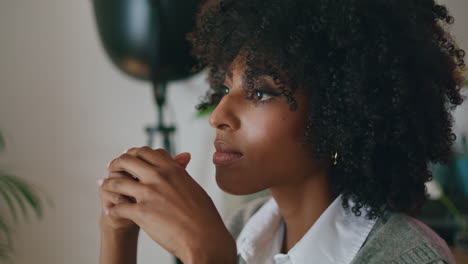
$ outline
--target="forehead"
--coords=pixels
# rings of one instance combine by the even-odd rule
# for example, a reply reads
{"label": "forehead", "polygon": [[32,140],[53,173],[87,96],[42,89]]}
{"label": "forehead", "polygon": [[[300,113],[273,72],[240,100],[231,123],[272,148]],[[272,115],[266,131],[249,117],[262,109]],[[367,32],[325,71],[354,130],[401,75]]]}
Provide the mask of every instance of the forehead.
{"label": "forehead", "polygon": [[[241,70],[231,70],[227,69],[226,73],[227,79],[225,76],[225,80],[228,79],[232,84],[234,81],[234,75],[235,73],[238,77],[237,79],[239,83],[239,86],[243,87],[246,82],[246,78],[245,71]],[[272,76],[270,76],[265,74],[256,77],[252,80],[254,81],[254,85],[269,85],[272,87],[277,87],[274,84]]]}
{"label": "forehead", "polygon": [[[243,86],[246,82],[247,77],[246,76],[246,72],[247,66],[245,63],[245,55],[246,54],[242,53],[237,56],[227,68],[225,72],[224,80],[230,80],[232,83],[234,79],[234,75],[236,75],[239,82],[240,86]],[[272,88],[278,88],[282,85],[275,83],[274,77],[265,73],[261,73],[253,78],[254,85],[266,85]]]}
{"label": "forehead", "polygon": [[[240,83],[244,83],[247,78],[246,75],[246,71],[247,67],[243,62],[243,60],[238,57],[233,61],[225,72],[225,76],[232,82],[234,78],[234,75],[238,76],[238,79]],[[254,79],[255,82],[262,81],[269,79],[273,80],[273,77],[269,75],[265,74],[260,74],[259,76],[255,76]]]}
{"label": "forehead", "polygon": [[246,66],[244,63],[244,58],[240,56],[237,56],[233,62],[231,63],[226,71],[226,74],[230,80],[233,80],[233,76],[235,72],[238,76],[240,73],[241,80],[242,82],[245,78],[245,70]]}
{"label": "forehead", "polygon": [[227,75],[228,79],[232,81],[234,77],[234,72],[237,76],[238,74],[240,78],[239,78],[242,83],[243,83],[246,77],[245,76],[245,72],[243,70],[239,70],[235,69],[234,70],[228,69],[226,72],[226,77]]}

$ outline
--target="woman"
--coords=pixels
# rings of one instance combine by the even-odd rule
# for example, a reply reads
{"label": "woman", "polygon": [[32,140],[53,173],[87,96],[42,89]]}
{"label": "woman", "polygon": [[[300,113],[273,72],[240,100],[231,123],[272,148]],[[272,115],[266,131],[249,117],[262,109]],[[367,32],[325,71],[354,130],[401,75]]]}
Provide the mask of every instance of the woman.
{"label": "woman", "polygon": [[197,27],[186,37],[193,43],[193,54],[199,61],[197,68],[208,67],[211,89],[197,109],[215,106],[208,123],[216,130],[214,162],[218,187],[229,194],[242,195],[268,190],[272,196],[256,199],[239,209],[224,223],[209,197],[184,169],[191,158],[187,152],[171,157],[164,149],[131,148],[109,164],[109,177],[100,181],[100,195],[102,202],[100,263],[135,263],[138,231],[142,229],[157,243],[186,263],[455,263],[446,243],[425,225],[412,217],[426,200],[425,182],[432,178],[427,162],[447,162],[454,139],[451,110],[462,103],[461,89],[464,51],[459,49],[444,26],[454,21],[445,7],[429,0],[386,1],[382,0],[268,0],[203,1],[197,17]]}

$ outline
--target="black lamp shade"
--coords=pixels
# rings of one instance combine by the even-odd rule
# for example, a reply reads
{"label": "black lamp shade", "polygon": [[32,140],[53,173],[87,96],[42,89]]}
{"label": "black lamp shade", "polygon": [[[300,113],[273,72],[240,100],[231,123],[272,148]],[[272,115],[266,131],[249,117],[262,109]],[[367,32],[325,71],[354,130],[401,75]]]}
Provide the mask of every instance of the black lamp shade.
{"label": "black lamp shade", "polygon": [[116,66],[125,73],[138,79],[152,81],[158,83],[187,78],[191,75],[190,69],[197,61],[190,55],[191,45],[185,38],[185,34],[193,29],[198,1],[194,0],[92,0],[99,34],[103,45],[106,52]]}

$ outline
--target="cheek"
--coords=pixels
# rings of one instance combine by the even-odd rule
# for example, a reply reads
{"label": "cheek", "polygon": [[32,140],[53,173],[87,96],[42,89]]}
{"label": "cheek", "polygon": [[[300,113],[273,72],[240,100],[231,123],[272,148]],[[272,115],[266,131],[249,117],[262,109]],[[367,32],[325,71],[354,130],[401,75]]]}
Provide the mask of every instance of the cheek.
{"label": "cheek", "polygon": [[296,171],[303,165],[301,157],[306,156],[301,146],[303,138],[304,120],[303,114],[297,112],[281,111],[271,111],[270,108],[268,112],[260,112],[251,113],[248,120],[243,120],[242,142],[245,147],[244,160],[242,164],[235,168],[219,168],[217,171],[217,184],[226,192],[239,195],[254,193],[265,189],[285,181],[291,181],[294,176],[289,172]]}
{"label": "cheek", "polygon": [[302,119],[292,113],[283,113],[272,116],[274,117],[258,121],[255,125],[249,126],[250,130],[246,136],[246,142],[249,147],[250,154],[252,154],[252,160],[266,172],[272,176],[275,174],[284,174],[293,160],[297,159],[297,156],[303,154],[298,152],[301,148],[300,144],[303,138],[303,126],[301,125]]}
{"label": "cheek", "polygon": [[301,113],[280,111],[276,112],[270,112],[259,117],[252,118],[249,124],[245,127],[244,136],[246,145],[250,147],[248,149],[254,152],[263,152],[264,156],[282,156],[283,152],[297,148],[303,140],[304,123],[304,118]]}

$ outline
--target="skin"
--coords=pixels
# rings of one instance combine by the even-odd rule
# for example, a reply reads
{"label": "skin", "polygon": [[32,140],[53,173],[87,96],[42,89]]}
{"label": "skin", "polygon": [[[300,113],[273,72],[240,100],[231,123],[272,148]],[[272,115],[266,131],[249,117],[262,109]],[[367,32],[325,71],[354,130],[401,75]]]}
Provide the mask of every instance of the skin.
{"label": "skin", "polygon": [[[143,229],[156,243],[186,263],[237,263],[236,244],[223,222],[211,199],[201,186],[189,175],[185,169],[190,160],[190,153],[182,153],[172,158],[164,149],[152,149],[148,147],[130,148],[108,164],[109,177],[98,182],[101,201],[103,210],[100,219],[101,236],[100,263],[127,264],[136,262],[136,252],[139,229]],[[273,97],[259,91],[253,94],[256,100],[245,98],[242,77],[244,69],[241,59],[236,59],[230,68],[231,72],[225,79],[226,93],[210,116],[209,123],[216,131],[216,140],[221,140],[243,153],[243,158],[230,165],[216,165],[216,180],[219,187],[226,192],[233,194],[249,194],[268,189],[279,206],[281,215],[286,222],[286,231],[283,243],[282,253],[289,251],[300,239],[336,197],[331,192],[327,179],[330,160],[322,161],[314,160],[309,157],[308,148],[303,144],[308,98],[298,90],[295,96],[298,106],[297,111],[291,111],[284,96]],[[263,77],[256,89],[278,89],[270,77]]]}
{"label": "skin", "polygon": [[[101,244],[100,263],[127,263],[136,263],[136,248],[138,227],[142,229],[157,243],[166,250],[180,259],[185,263],[236,263],[236,249],[235,242],[223,222],[211,199],[198,183],[188,174],[185,168],[190,160],[190,153],[182,153],[173,158],[168,152],[163,149],[154,150],[148,147],[130,149],[119,157],[111,161],[108,167],[110,175],[120,172],[124,172],[135,177],[110,177],[98,182],[104,211],[100,221],[101,233]],[[121,202],[114,194],[130,197],[135,201]],[[220,249],[216,246],[221,244],[226,246]]]}
{"label": "skin", "polygon": [[[226,142],[239,151],[243,153],[244,157],[233,164],[216,166],[216,180],[219,187],[226,192],[238,195],[249,194],[268,189],[279,206],[280,213],[286,224],[286,232],[283,244],[282,253],[286,253],[294,246],[338,195],[332,194],[327,178],[330,164],[330,159],[323,161],[315,160],[309,157],[307,147],[303,145],[307,108],[307,96],[298,89],[295,95],[298,105],[297,111],[290,111],[285,96],[272,97],[264,94],[261,99],[266,103],[256,103],[243,97],[244,90],[242,76],[245,69],[239,57],[231,67],[232,78],[227,74],[224,84],[228,89],[218,105],[211,114],[209,121],[210,125],[216,129],[218,139]],[[258,89],[262,89],[263,85],[280,91],[271,77],[265,77]]]}

